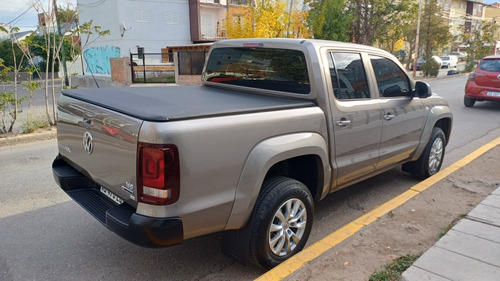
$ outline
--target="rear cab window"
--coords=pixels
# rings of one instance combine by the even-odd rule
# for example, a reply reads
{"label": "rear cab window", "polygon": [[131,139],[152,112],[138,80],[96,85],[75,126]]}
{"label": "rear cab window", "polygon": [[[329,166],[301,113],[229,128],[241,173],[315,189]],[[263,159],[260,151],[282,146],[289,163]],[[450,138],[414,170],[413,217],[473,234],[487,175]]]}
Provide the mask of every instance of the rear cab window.
{"label": "rear cab window", "polygon": [[493,72],[500,72],[500,60],[498,59],[484,59],[480,62],[479,69],[486,71]]}
{"label": "rear cab window", "polygon": [[306,95],[310,93],[310,86],[309,75],[306,60],[303,52],[295,50],[252,47],[229,47],[225,48],[213,48],[202,79],[208,82],[248,87]]}

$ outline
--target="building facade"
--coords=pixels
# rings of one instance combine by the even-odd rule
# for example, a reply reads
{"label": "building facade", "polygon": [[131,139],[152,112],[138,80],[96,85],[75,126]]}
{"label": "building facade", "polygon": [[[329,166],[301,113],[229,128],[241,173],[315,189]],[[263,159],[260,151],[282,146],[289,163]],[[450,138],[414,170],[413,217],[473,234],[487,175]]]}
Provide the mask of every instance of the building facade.
{"label": "building facade", "polygon": [[128,57],[130,53],[137,53],[139,48],[146,53],[160,53],[162,49],[169,47],[184,46],[193,44],[213,42],[224,37],[223,20],[226,14],[232,6],[247,5],[247,0],[157,0],[151,1],[145,0],[141,1],[135,0],[77,0],[80,24],[92,21],[93,26],[100,26],[101,30],[110,30],[110,35],[97,38],[94,34],[87,38],[82,33],[83,54],[87,72],[100,75],[110,75],[110,69],[109,58]]}

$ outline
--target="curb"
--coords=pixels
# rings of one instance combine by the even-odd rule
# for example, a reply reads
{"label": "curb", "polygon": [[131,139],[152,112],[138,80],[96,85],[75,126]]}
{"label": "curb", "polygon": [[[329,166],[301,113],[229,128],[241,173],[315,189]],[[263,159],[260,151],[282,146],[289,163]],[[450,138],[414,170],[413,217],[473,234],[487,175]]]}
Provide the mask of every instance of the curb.
{"label": "curb", "polygon": [[38,141],[46,140],[55,139],[57,134],[57,128],[55,127],[51,127],[37,130],[36,132],[28,134],[18,134],[4,135],[0,135],[0,147],[7,146],[22,144]]}

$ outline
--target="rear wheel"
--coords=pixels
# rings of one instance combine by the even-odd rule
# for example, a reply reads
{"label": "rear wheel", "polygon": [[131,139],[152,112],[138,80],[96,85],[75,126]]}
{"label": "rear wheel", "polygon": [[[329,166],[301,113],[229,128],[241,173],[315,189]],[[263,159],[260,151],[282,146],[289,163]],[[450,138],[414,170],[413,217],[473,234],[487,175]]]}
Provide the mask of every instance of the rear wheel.
{"label": "rear wheel", "polygon": [[476,101],[475,99],[467,97],[468,96],[464,95],[464,105],[467,107],[473,107]]}
{"label": "rear wheel", "polygon": [[446,138],[441,128],[435,127],[432,132],[431,137],[424,151],[418,160],[404,164],[403,166],[403,170],[410,173],[417,178],[424,179],[429,177],[437,173],[440,169],[444,158],[445,150]]}
{"label": "rear wheel", "polygon": [[253,215],[253,223],[251,233],[250,246],[250,258],[254,263],[262,268],[267,269],[274,267],[302,250],[308,238],[312,227],[314,207],[311,193],[304,184],[290,178],[284,177],[275,177],[265,181],[262,191],[258,198]]}

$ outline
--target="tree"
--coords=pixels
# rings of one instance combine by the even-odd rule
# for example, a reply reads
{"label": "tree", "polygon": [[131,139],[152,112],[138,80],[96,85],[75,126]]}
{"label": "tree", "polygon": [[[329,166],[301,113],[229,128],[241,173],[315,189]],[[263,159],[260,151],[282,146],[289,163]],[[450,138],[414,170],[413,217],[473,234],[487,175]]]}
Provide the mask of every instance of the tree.
{"label": "tree", "polygon": [[438,5],[436,0],[429,0],[426,4],[423,11],[421,23],[420,38],[422,45],[424,53],[423,57],[424,57],[426,61],[430,60],[433,54],[433,51],[444,46],[448,44],[451,37],[448,26],[445,23],[444,19],[440,15],[440,8]]}
{"label": "tree", "polygon": [[[9,40],[4,40],[0,41],[0,58],[3,58],[5,67],[6,66],[13,66],[14,59],[13,56],[11,41]],[[23,61],[22,59],[23,55],[23,51],[16,45],[14,45],[14,52],[16,55],[16,61],[22,61],[22,65],[23,67],[27,65],[27,61]]]}
{"label": "tree", "polygon": [[77,23],[78,21],[78,15],[76,11],[72,9],[68,6],[66,8],[61,6],[58,6],[58,8],[57,17],[60,22],[60,24],[65,25],[70,25],[73,23]]}
{"label": "tree", "polygon": [[[35,38],[31,38],[32,41],[27,43],[32,45],[32,48],[37,49],[40,53],[45,62],[45,75],[44,80],[46,112],[50,125],[54,125],[57,123],[57,119],[55,85],[55,74],[61,61],[61,50],[64,50],[64,57],[66,57],[66,51],[73,49],[71,45],[73,42],[67,39],[65,35],[67,28],[64,28],[62,36],[57,34],[48,28],[51,28],[47,25],[42,29],[43,39]],[[33,6],[39,14],[41,13],[49,15],[54,15],[55,13],[58,25],[59,27],[61,23],[69,23],[76,22],[77,17],[77,13],[70,8],[69,3],[67,8],[60,8],[62,11],[58,11],[57,7],[57,2],[54,0],[52,1],[48,1],[46,10],[41,1],[37,1]],[[52,118],[50,114],[49,97],[49,81],[51,81],[51,87],[52,93],[51,97],[52,101]],[[68,56],[68,60],[72,60],[75,56]],[[59,16],[63,19],[58,18]]]}
{"label": "tree", "polygon": [[358,43],[368,45],[373,45],[378,38],[391,30],[395,30],[401,20],[409,11],[411,7],[411,0],[350,0],[347,4],[348,9],[354,16],[351,26],[353,34],[352,41]]}
{"label": "tree", "polygon": [[477,28],[467,33],[467,32],[463,34],[464,41],[468,44],[467,52],[468,54],[465,70],[468,71],[472,71],[474,68],[477,61],[485,57],[494,53],[495,41],[495,32],[499,29],[499,25],[494,22],[487,21],[483,21],[480,26],[479,31]]}
{"label": "tree", "polygon": [[[416,23],[418,11],[418,6],[415,2],[401,1],[398,8],[400,12],[393,15],[390,24],[382,24],[376,32],[376,41],[379,46],[389,52],[393,53],[402,49],[404,45],[404,41],[409,39],[414,42],[416,34]],[[412,34],[405,34],[410,29],[412,30]]]}
{"label": "tree", "polygon": [[309,13],[308,22],[314,36],[314,38],[321,39],[339,41],[347,42],[350,41],[353,35],[350,30],[350,27],[353,23],[353,16],[348,8],[346,8],[346,4],[347,0],[326,0],[322,1],[318,0],[313,0],[309,4],[311,8]]}
{"label": "tree", "polygon": [[[294,38],[305,38],[310,37],[308,29],[306,25],[307,12],[298,10],[291,6],[287,6],[287,2],[282,0],[263,0],[261,1],[256,1],[253,7],[240,6],[231,8],[228,12],[223,22],[223,26],[226,31],[226,38],[252,38],[250,37],[267,38],[285,37]],[[294,4],[291,1],[290,5]]]}
{"label": "tree", "polygon": [[[18,98],[17,81],[20,70],[23,66],[24,56],[18,57],[16,54],[16,42],[18,41],[15,34],[19,32],[19,28],[14,27],[8,30],[1,26],[0,25],[0,30],[9,34],[11,55],[12,61],[10,66],[4,65],[4,60],[0,58],[0,79],[3,85],[3,91],[0,95],[0,113],[2,124],[0,132],[3,133],[13,132],[14,125],[18,118],[18,114],[22,112],[19,107],[26,98]],[[10,81],[10,72],[13,72],[13,78],[14,92],[7,92],[6,89],[5,82]],[[6,120],[10,120],[10,125],[6,125],[9,121]]]}
{"label": "tree", "polygon": [[408,44],[409,48],[408,58],[407,65],[406,64],[407,69],[411,69],[414,68],[409,66],[412,65],[413,61],[412,59],[416,57],[418,58],[418,51],[416,45],[417,24],[418,12],[418,6],[416,3],[414,8],[415,8],[416,12],[412,14],[410,15],[412,15],[408,20],[408,21],[403,24],[402,29],[402,33],[406,43]]}
{"label": "tree", "polygon": [[[62,38],[56,34],[51,33],[45,36],[33,34],[26,39],[26,41],[28,44],[31,52],[36,56],[41,57],[42,61],[39,67],[45,70],[47,63],[55,61],[54,71],[57,72],[59,71],[59,62],[54,59],[54,55],[58,55],[51,51],[47,57],[47,46],[50,46],[51,42],[57,45],[62,44],[62,50],[65,54],[67,61],[73,61],[78,54],[74,52],[73,43],[63,36]],[[63,40],[63,42],[60,41]]]}

